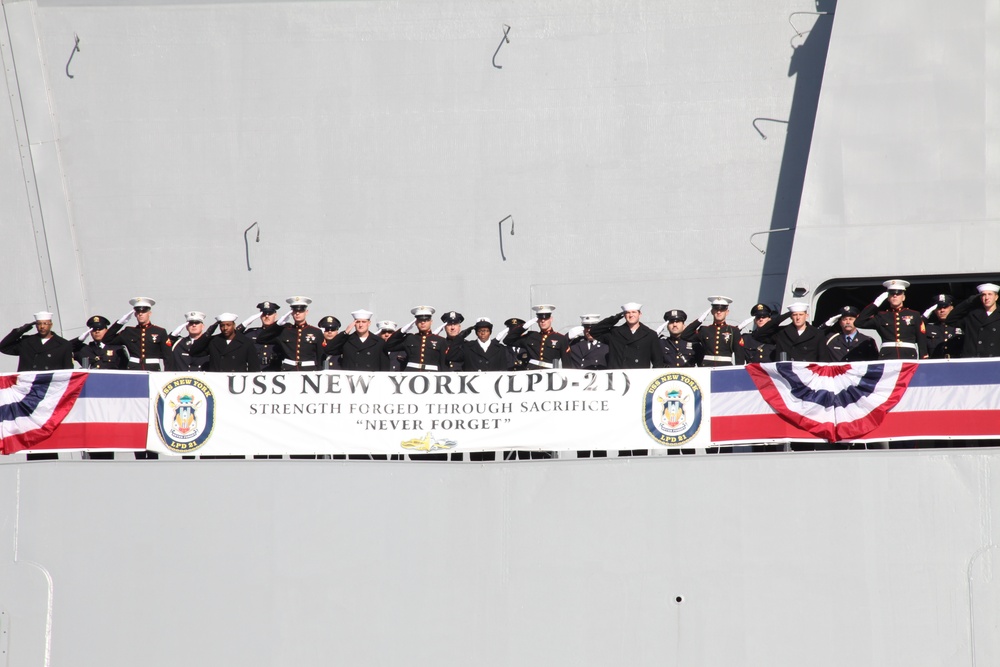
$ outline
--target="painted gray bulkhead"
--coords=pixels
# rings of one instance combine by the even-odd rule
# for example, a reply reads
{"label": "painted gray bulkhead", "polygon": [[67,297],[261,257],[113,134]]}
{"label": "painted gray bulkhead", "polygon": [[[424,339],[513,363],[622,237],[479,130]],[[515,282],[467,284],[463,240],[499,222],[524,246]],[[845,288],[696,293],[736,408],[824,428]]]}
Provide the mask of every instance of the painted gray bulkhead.
{"label": "painted gray bulkhead", "polygon": [[[780,301],[786,267],[767,268],[749,235],[793,223],[799,192],[779,193],[787,121],[799,78],[822,79],[825,44],[803,64],[795,60],[814,23],[834,18],[814,16],[811,1],[789,0],[749,5],[730,1],[385,2],[141,3],[5,0],[3,7],[12,50],[6,60],[8,92],[21,101],[3,123],[3,196],[0,201],[11,280],[0,314],[11,327],[47,306],[66,335],[80,334],[90,313],[117,317],[137,293],[158,298],[154,321],[171,328],[188,309],[249,315],[258,301],[305,293],[315,299],[312,321],[331,312],[344,321],[359,306],[404,323],[419,302],[501,321],[540,301],[556,303],[558,328],[573,326],[582,312],[612,313],[624,301],[639,300],[654,325],[669,307],[700,313],[709,294],[729,294],[741,316],[765,291]],[[19,159],[14,129],[22,121],[33,162]],[[243,230],[259,222],[260,243],[249,233],[249,272]],[[805,165],[800,131],[797,152],[798,189]],[[810,133],[818,88],[803,114]],[[36,229],[47,235],[47,253],[35,248]],[[785,258],[792,236],[780,232],[771,241],[783,245]],[[507,24],[509,41],[494,56]]]}
{"label": "painted gray bulkhead", "polygon": [[[10,620],[10,665],[612,665],[801,665],[942,666],[993,665],[1000,655],[996,574],[999,459],[993,450],[874,451],[490,463],[283,461],[113,461],[11,462],[1,465],[0,600]],[[50,663],[44,662],[46,617],[51,630]]]}

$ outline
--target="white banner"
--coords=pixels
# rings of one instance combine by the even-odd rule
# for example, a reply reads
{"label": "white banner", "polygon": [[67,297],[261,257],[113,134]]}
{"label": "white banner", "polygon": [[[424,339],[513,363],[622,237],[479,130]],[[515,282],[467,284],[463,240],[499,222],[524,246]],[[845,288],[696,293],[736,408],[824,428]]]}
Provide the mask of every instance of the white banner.
{"label": "white banner", "polygon": [[204,373],[150,373],[150,421],[147,449],[168,454],[227,455],[280,454],[405,454],[513,449],[541,451],[694,448],[710,446],[709,368],[600,371],[564,370],[508,373],[362,373],[332,372],[240,374]]}

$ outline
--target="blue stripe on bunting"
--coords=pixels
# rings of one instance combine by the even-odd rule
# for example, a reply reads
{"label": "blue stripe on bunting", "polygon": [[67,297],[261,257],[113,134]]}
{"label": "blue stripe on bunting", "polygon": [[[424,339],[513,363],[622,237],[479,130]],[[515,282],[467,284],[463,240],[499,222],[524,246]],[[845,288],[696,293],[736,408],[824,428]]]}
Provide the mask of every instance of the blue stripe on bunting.
{"label": "blue stripe on bunting", "polygon": [[40,373],[35,375],[30,388],[21,401],[0,406],[0,421],[12,421],[20,417],[30,416],[42,401],[47,393],[53,377],[53,373]]}
{"label": "blue stripe on bunting", "polygon": [[82,399],[91,398],[149,398],[148,378],[146,373],[125,373],[117,374],[89,373],[79,396]]}
{"label": "blue stripe on bunting", "polygon": [[877,384],[881,379],[885,369],[884,364],[869,364],[865,374],[861,377],[856,385],[851,385],[835,393],[828,390],[812,390],[793,371],[791,362],[776,363],[776,371],[789,382],[792,396],[802,401],[819,405],[825,408],[836,407],[842,408],[851,405],[856,404],[859,400],[872,394]]}

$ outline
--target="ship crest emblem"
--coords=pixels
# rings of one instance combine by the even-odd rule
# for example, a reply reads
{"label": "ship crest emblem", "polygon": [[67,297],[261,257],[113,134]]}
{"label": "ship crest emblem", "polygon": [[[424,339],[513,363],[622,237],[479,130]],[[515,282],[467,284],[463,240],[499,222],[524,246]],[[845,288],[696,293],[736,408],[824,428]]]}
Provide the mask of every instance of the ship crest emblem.
{"label": "ship crest emblem", "polygon": [[200,379],[189,377],[179,377],[166,384],[157,395],[156,410],[157,430],[161,440],[167,448],[174,452],[187,453],[199,448],[206,442],[211,435],[215,425],[215,401],[214,392]]}
{"label": "ship crest emblem", "polygon": [[700,429],[702,417],[702,392],[697,382],[691,377],[682,373],[667,373],[657,378],[649,385],[644,393],[644,425],[647,432],[653,439],[665,446],[681,446],[695,437]]}

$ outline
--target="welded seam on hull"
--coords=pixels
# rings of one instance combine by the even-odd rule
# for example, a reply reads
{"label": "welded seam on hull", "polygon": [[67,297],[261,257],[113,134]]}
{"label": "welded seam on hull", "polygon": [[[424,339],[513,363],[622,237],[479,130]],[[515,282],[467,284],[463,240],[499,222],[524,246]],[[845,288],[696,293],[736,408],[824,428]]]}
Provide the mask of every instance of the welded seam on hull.
{"label": "welded seam on hull", "polygon": [[21,486],[21,468],[17,468],[16,477],[15,518],[14,529],[14,555],[13,559],[15,563],[23,563],[35,567],[45,576],[47,583],[46,619],[45,630],[44,667],[50,667],[51,657],[53,606],[53,581],[51,575],[45,567],[38,563],[27,560],[20,560],[18,555],[19,537]]}
{"label": "welded seam on hull", "polygon": [[[969,630],[970,664],[975,667],[977,663],[976,656],[976,641],[975,628],[976,624],[975,611],[975,591],[973,579],[973,568],[979,558],[991,549],[997,548],[992,539],[991,505],[990,466],[987,457],[980,457],[981,479],[980,505],[982,509],[981,516],[981,529],[984,545],[973,554],[967,567],[967,580],[969,600]],[[992,559],[985,563],[987,581],[991,579]]]}

